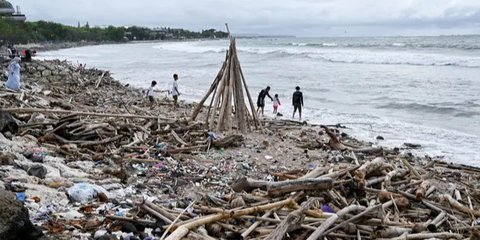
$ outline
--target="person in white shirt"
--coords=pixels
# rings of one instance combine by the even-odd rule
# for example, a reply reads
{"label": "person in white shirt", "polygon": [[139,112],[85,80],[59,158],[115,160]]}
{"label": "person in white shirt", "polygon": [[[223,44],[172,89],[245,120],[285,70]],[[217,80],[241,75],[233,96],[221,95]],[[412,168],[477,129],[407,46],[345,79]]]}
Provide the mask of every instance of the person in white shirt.
{"label": "person in white shirt", "polygon": [[147,90],[146,96],[147,96],[150,102],[150,107],[154,108],[153,107],[155,102],[154,93],[154,87],[155,87],[157,83],[156,81],[152,81],[151,85]]}
{"label": "person in white shirt", "polygon": [[173,77],[174,80],[172,85],[172,89],[171,93],[173,97],[174,103],[173,102],[174,109],[176,109],[178,105],[178,97],[180,94],[178,90],[178,75],[176,74],[174,74]]}

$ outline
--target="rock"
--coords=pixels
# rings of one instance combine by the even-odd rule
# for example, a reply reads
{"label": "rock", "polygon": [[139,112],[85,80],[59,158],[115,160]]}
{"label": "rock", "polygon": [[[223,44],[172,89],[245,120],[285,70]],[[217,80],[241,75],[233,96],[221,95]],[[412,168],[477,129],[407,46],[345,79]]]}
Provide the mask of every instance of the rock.
{"label": "rock", "polygon": [[418,149],[416,148],[421,148],[421,145],[419,144],[408,143],[404,143],[405,146],[409,148]]}
{"label": "rock", "polygon": [[4,133],[5,132],[17,133],[18,131],[18,125],[14,118],[12,117],[10,113],[6,112],[7,111],[0,110],[0,132]]}
{"label": "rock", "polygon": [[384,140],[384,137],[382,136],[377,136],[376,139],[379,140]]}
{"label": "rock", "polygon": [[51,101],[50,104],[51,107],[58,107],[68,110],[74,109],[75,106],[74,105],[69,103],[65,101]]}
{"label": "rock", "polygon": [[40,78],[41,78],[41,72],[35,72],[34,74],[33,72],[33,77],[37,79]]}
{"label": "rock", "polygon": [[13,154],[5,152],[1,152],[3,153],[0,153],[0,166],[5,165],[13,165],[16,163],[14,162],[15,156]]}
{"label": "rock", "polygon": [[85,215],[77,211],[72,209],[73,210],[71,210],[67,212],[57,213],[58,215],[59,216],[68,221],[79,219],[83,218],[84,216]]}
{"label": "rock", "polygon": [[28,123],[38,123],[45,122],[45,120],[46,118],[44,114],[40,113],[33,113],[28,121]]}
{"label": "rock", "polygon": [[132,233],[136,234],[138,231],[134,224],[133,224],[129,222],[124,221],[120,221],[113,224],[115,226],[121,226],[121,231],[125,233]]}
{"label": "rock", "polygon": [[33,240],[40,239],[43,235],[42,231],[33,225],[30,220],[28,211],[19,201],[15,200],[15,196],[13,193],[1,190],[0,191],[0,239],[5,240]]}
{"label": "rock", "polygon": [[42,76],[44,77],[49,76],[53,73],[49,70],[44,70],[43,72],[42,70]]}
{"label": "rock", "polygon": [[44,179],[47,174],[48,171],[47,170],[43,165],[39,164],[35,164],[30,167],[27,172],[29,175],[34,176],[39,178]]}
{"label": "rock", "polygon": [[94,239],[99,239],[104,236],[108,233],[107,230],[101,229],[102,230],[97,230],[94,234]]}
{"label": "rock", "polygon": [[104,192],[100,192],[99,194],[98,192],[98,198],[100,202],[106,202],[108,201],[108,197]]}

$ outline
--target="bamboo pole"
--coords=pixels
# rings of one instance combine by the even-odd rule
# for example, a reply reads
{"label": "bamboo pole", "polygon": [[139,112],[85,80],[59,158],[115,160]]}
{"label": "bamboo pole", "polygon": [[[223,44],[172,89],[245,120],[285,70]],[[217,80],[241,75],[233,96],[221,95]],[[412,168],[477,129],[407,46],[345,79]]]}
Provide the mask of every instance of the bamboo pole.
{"label": "bamboo pole", "polygon": [[87,112],[64,110],[51,109],[33,108],[7,108],[5,109],[1,109],[3,110],[12,113],[46,113],[67,114],[80,115],[84,116],[105,117],[130,118],[155,119],[159,118],[156,116],[139,115],[125,114],[103,113]]}
{"label": "bamboo pole", "polygon": [[[261,223],[260,219],[254,223],[246,230],[240,235],[244,238],[244,239],[256,229]],[[271,215],[273,211],[271,210],[269,211],[267,211],[263,216],[262,214],[262,218],[267,218]]]}
{"label": "bamboo pole", "polygon": [[236,107],[236,113],[238,121],[238,127],[243,134],[246,130],[247,126],[247,119],[248,111],[246,107],[246,106],[241,78],[240,74],[238,70],[238,60],[237,55],[236,48],[234,49],[235,53],[235,59],[234,57],[235,65],[235,69],[234,73],[236,81],[235,82],[236,87],[235,87],[237,94],[237,98],[236,98],[238,109]]}
{"label": "bamboo pole", "polygon": [[344,208],[338,212],[334,215],[330,217],[323,223],[309,236],[307,240],[315,240],[320,239],[327,229],[337,221],[337,219],[341,218],[347,214],[354,211],[364,211],[366,208],[364,206],[356,205],[351,205],[349,206]]}
{"label": "bamboo pole", "polygon": [[[214,80],[208,91],[202,99],[198,104],[194,110],[190,119],[192,121],[194,121],[200,112],[203,107],[203,105],[205,102],[210,96],[218,87],[218,83],[219,83],[223,75],[227,61],[225,60],[222,66]],[[228,51],[226,54],[226,59],[228,58]],[[215,96],[215,93],[212,95]],[[213,97],[212,96],[212,101],[213,99]]]}
{"label": "bamboo pole", "polygon": [[249,215],[257,212],[261,212],[285,206],[286,205],[293,205],[294,203],[293,198],[289,198],[278,202],[248,208],[239,210],[226,211],[222,213],[214,214],[199,218],[194,221],[178,226],[174,232],[165,239],[168,240],[179,240],[186,236],[190,230],[203,225],[213,223],[224,219],[233,218],[239,217],[245,215]]}
{"label": "bamboo pole", "polygon": [[234,68],[235,64],[234,57],[236,53],[235,52],[235,39],[232,38],[231,47],[231,51],[232,53],[231,58],[231,62],[229,76],[228,95],[228,99],[226,107],[225,118],[225,124],[226,122],[225,130],[230,131],[231,131],[232,127],[232,118],[233,110],[232,103],[234,100],[234,87],[235,77]]}
{"label": "bamboo pole", "polygon": [[261,128],[261,123],[257,115],[254,104],[249,91],[248,88],[241,66],[240,62],[237,57],[238,67],[238,69],[240,73],[245,90],[246,91],[249,102],[249,103],[251,110],[253,120],[255,124],[256,129]]}
{"label": "bamboo pole", "polygon": [[[223,98],[225,89],[226,81],[228,77],[228,71],[225,71],[220,81],[220,84],[218,88],[217,94],[215,97],[215,101],[213,106],[212,117],[210,120],[211,121],[209,125],[209,126],[213,128],[214,124],[214,117],[217,113],[217,110],[221,104],[223,105],[224,100],[225,102],[225,98]],[[229,50],[228,55],[229,55],[227,60],[226,69],[229,69],[231,63],[229,59],[230,59],[230,52]],[[217,127],[220,123],[220,119],[219,117],[217,124]]]}

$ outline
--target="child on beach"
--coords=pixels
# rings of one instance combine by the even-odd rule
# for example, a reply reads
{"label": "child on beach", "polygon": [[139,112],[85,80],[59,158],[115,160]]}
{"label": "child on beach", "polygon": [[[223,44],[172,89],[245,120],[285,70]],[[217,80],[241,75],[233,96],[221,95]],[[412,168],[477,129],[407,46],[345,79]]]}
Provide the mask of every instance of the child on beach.
{"label": "child on beach", "polygon": [[153,108],[155,100],[154,97],[154,87],[155,87],[157,83],[156,81],[152,81],[151,84],[151,85],[147,90],[146,96],[148,97],[150,103],[150,107]]}
{"label": "child on beach", "polygon": [[274,108],[273,113],[276,114],[277,114],[278,107],[281,105],[278,95],[279,94],[275,94],[273,104],[273,110]]}

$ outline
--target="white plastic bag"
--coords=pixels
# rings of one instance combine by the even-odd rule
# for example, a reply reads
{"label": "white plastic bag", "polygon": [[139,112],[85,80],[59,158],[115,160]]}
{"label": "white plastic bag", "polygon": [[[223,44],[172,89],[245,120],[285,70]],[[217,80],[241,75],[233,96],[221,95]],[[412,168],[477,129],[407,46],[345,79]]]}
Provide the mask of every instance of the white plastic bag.
{"label": "white plastic bag", "polygon": [[103,188],[97,185],[86,183],[78,183],[68,189],[67,192],[69,199],[73,202],[85,203],[94,199],[97,198],[98,194],[103,192],[104,193],[108,196],[108,195],[107,191]]}

